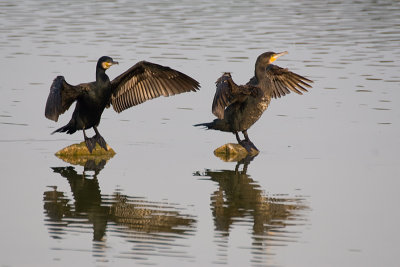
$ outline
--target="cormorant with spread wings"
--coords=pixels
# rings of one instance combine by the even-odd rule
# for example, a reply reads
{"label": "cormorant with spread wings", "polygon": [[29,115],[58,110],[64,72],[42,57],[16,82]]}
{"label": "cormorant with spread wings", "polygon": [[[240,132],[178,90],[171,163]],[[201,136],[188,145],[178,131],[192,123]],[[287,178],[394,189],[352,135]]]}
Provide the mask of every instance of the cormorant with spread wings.
{"label": "cormorant with spread wings", "polygon": [[[287,51],[279,53],[269,52],[261,54],[257,59],[255,65],[255,76],[245,85],[237,85],[232,79],[230,73],[224,73],[216,82],[216,91],[212,105],[212,113],[218,118],[209,123],[200,123],[193,126],[204,126],[208,129],[217,130],[234,133],[238,142],[249,151],[253,148],[258,150],[250,140],[248,136],[247,131],[261,116],[268,106],[272,98],[279,98],[286,95],[292,91],[299,94],[308,90],[304,87],[312,88],[308,83],[312,83],[312,81],[289,70],[272,64],[277,58],[288,53]],[[245,139],[241,140],[238,133],[240,130],[243,134]]]}
{"label": "cormorant with spread wings", "polygon": [[[52,132],[65,132],[71,135],[78,130],[83,130],[85,143],[91,153],[97,143],[107,151],[107,146],[105,141],[97,129],[104,109],[112,105],[114,109],[118,113],[133,106],[140,104],[148,100],[161,96],[170,96],[186,92],[195,91],[199,89],[199,83],[192,78],[174,69],[156,64],[144,61],[139,62],[111,81],[105,72],[111,66],[119,63],[107,56],[103,56],[98,60],[96,68],[96,80],[93,82],[79,84],[75,86],[68,84],[65,80],[63,76],[56,77],[52,83],[46,105],[45,112],[46,117],[57,122],[59,115],[64,113],[71,106],[73,102],[77,102],[71,119],[68,124]],[[88,128],[93,128],[95,132],[95,136],[88,138],[85,132]]]}

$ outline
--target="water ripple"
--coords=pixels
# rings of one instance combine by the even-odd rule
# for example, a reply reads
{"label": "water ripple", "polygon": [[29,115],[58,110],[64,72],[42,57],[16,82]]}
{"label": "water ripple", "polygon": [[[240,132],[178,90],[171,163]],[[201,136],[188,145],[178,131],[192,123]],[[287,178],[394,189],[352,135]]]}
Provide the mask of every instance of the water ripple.
{"label": "water ripple", "polygon": [[[106,252],[103,248],[107,243],[105,237],[107,232],[110,237],[116,237],[123,240],[132,246],[130,251],[119,251],[117,257],[123,257],[148,261],[150,256],[192,258],[184,248],[190,247],[184,241],[188,237],[194,235],[196,220],[194,216],[184,213],[186,209],[176,204],[166,202],[150,201],[142,197],[132,197],[125,195],[118,191],[111,195],[101,195],[98,181],[96,177],[99,170],[95,171],[94,176],[77,173],[73,166],[67,167],[53,167],[54,171],[67,179],[71,187],[73,199],[69,197],[67,192],[58,191],[53,185],[51,190],[43,192],[44,210],[46,215],[45,222],[51,237],[55,239],[61,239],[77,235],[92,235],[95,242],[93,251],[97,257],[106,257]],[[70,250],[65,247],[60,247],[59,250]],[[102,169],[103,164],[96,167]]]}

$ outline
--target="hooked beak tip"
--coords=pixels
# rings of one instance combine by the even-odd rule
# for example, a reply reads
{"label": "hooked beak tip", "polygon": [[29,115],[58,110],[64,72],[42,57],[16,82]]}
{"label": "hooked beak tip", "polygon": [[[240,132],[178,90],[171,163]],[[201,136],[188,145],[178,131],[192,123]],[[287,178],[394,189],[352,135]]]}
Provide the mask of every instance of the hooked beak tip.
{"label": "hooked beak tip", "polygon": [[276,56],[277,57],[278,57],[288,54],[288,51],[284,51],[284,52],[277,53]]}

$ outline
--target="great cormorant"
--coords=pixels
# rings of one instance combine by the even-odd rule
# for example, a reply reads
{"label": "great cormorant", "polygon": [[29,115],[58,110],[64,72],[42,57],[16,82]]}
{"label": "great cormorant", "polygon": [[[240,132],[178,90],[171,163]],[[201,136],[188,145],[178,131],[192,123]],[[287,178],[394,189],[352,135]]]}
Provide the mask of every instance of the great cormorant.
{"label": "great cormorant", "polygon": [[[246,85],[237,85],[232,79],[230,73],[224,73],[216,82],[216,91],[212,105],[212,113],[218,118],[209,123],[200,123],[193,126],[204,126],[208,129],[217,130],[234,133],[238,142],[249,151],[253,148],[258,150],[250,140],[248,136],[247,131],[261,116],[268,106],[272,98],[276,98],[284,96],[292,91],[299,94],[308,90],[304,87],[312,88],[308,83],[314,82],[289,70],[272,64],[277,58],[288,53],[287,51],[279,53],[266,52],[258,56],[255,65],[255,74]],[[238,133],[240,130],[243,134],[245,139],[241,141]]]}
{"label": "great cormorant", "polygon": [[[115,111],[119,113],[128,108],[142,103],[148,100],[161,96],[169,96],[186,92],[195,91],[199,89],[199,83],[192,78],[174,69],[156,64],[144,61],[139,62],[111,81],[105,72],[111,66],[119,63],[107,56],[103,56],[98,60],[96,68],[96,80],[93,82],[79,84],[75,86],[68,84],[62,75],[55,78],[51,86],[45,109],[45,116],[49,119],[57,121],[60,114],[62,114],[70,107],[73,102],[77,102],[71,119],[68,124],[52,132],[65,132],[71,135],[78,130],[83,130],[85,143],[91,153],[97,143],[107,151],[107,146],[105,141],[97,129],[104,109],[112,105]],[[93,128],[95,132],[95,136],[88,138],[85,132],[88,128]]]}

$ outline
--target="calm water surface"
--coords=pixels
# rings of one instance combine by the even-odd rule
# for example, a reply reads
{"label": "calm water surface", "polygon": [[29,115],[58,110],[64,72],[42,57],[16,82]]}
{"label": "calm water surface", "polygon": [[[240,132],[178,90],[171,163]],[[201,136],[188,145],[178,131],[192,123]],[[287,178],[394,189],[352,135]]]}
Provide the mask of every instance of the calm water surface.
{"label": "calm water surface", "polygon": [[[0,221],[0,266],[122,266],[131,265],[184,266],[398,266],[400,246],[399,178],[400,116],[400,1],[336,1],[332,2],[304,1],[202,1],[194,5],[192,1],[37,1],[0,1],[0,52],[2,60],[0,75],[0,138],[1,156],[0,203],[3,214]],[[104,112],[99,130],[117,153],[113,158],[74,162],[56,157],[54,153],[63,147],[83,140],[82,133],[49,135],[56,128],[67,123],[73,111],[65,112],[57,124],[44,118],[44,106],[54,76],[63,75],[72,84],[94,80],[95,63],[101,55],[109,55],[121,63],[107,71],[111,79],[142,59],[176,68],[197,79],[202,85],[200,92],[153,100],[119,114],[110,109]],[[257,157],[236,162],[226,162],[213,155],[213,150],[224,143],[236,141],[232,134],[200,130],[191,125],[212,120],[211,107],[215,81],[224,71],[231,71],[236,82],[245,83],[253,75],[255,58],[261,53],[269,50],[290,52],[275,63],[314,80],[313,89],[303,96],[293,94],[272,102],[266,113],[248,133],[261,152]]]}

